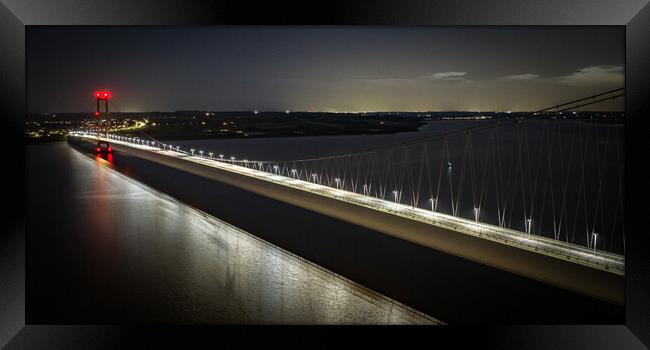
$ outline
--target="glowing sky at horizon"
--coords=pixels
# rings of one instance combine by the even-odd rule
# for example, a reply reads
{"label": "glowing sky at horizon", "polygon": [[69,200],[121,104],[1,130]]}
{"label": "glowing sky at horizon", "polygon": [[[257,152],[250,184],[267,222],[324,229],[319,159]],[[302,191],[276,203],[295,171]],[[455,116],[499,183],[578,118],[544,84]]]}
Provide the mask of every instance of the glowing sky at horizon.
{"label": "glowing sky at horizon", "polygon": [[[616,27],[236,27],[29,27],[27,36],[28,68],[28,111],[33,112],[83,112],[94,110],[93,91],[107,87],[113,92],[115,104],[123,111],[234,110],[387,111],[445,111],[454,110],[503,111],[535,110],[607,90],[624,86],[624,29]],[[620,98],[587,108],[594,110],[624,110],[624,100]]]}

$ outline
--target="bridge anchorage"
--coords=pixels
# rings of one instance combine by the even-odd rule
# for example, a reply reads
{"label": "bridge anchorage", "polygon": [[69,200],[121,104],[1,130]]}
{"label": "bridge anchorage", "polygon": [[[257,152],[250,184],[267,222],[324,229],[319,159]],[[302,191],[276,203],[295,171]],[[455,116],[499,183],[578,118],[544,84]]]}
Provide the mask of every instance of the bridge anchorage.
{"label": "bridge anchorage", "polygon": [[[212,179],[439,250],[561,287],[619,304],[624,300],[624,278],[623,170],[622,127],[592,120],[565,119],[562,114],[542,110],[533,118],[523,118],[515,114],[508,119],[467,122],[452,122],[456,127],[421,138],[412,138],[396,144],[386,144],[339,154],[300,159],[261,160],[248,157],[225,156],[227,153],[193,147],[187,149],[153,139],[107,133],[101,139],[114,145],[118,150]],[[92,140],[94,135],[80,130],[70,135]],[[599,94],[589,98],[603,97]]]}

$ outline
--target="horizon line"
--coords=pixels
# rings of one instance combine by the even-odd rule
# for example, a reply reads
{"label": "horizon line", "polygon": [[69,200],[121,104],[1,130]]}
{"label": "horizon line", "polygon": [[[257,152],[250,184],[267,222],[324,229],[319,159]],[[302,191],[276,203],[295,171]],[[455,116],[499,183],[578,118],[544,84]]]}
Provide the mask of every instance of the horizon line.
{"label": "horizon line", "polygon": [[[625,113],[625,110],[592,110],[555,112],[551,111],[537,112],[539,111],[517,110],[455,110],[433,111],[408,111],[402,110],[352,111],[320,111],[298,110],[268,110],[264,111],[260,110],[204,110],[200,109],[194,110],[190,109],[182,110],[164,111],[158,111],[154,110],[146,111],[119,111],[109,112],[109,114],[144,113],[170,113],[187,112],[218,113],[281,113],[287,114],[296,113],[319,113],[342,114],[356,114],[379,113],[456,113],[460,112],[467,113],[503,113],[507,114],[516,113],[535,113],[542,114],[563,113],[567,114],[578,113]],[[90,114],[94,115],[95,111],[86,111],[82,112],[28,112],[25,114]]]}

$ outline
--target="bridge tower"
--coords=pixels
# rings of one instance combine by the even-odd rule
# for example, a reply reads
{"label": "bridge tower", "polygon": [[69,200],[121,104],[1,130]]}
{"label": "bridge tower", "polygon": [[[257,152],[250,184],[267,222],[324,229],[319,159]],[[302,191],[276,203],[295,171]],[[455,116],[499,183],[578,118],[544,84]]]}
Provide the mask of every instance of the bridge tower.
{"label": "bridge tower", "polygon": [[100,142],[100,117],[101,111],[100,106],[103,101],[105,114],[109,114],[109,100],[111,97],[111,92],[107,90],[101,90],[99,91],[95,91],[96,105],[96,110],[95,114],[97,129],[97,153],[105,152],[112,153],[112,149],[108,142]]}

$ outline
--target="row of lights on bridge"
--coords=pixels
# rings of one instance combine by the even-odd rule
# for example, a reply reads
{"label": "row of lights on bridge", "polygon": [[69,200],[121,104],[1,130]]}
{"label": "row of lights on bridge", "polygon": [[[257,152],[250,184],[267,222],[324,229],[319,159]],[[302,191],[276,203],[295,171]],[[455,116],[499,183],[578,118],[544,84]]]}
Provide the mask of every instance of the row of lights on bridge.
{"label": "row of lights on bridge", "polygon": [[[108,138],[152,147],[156,147],[157,143],[160,149],[181,152],[180,146],[175,146],[168,144],[152,141],[143,140],[136,137],[129,137],[107,134]],[[528,235],[532,233],[532,218],[525,219],[525,231]],[[432,213],[437,211],[438,198],[429,198]],[[392,191],[395,204],[399,203],[402,192],[396,189]],[[259,165],[260,170],[263,170],[263,162],[250,162],[246,158],[241,161],[248,167],[249,162],[255,166]],[[479,222],[480,214],[480,207],[474,207],[474,216],[475,222]],[[595,252],[598,233],[593,232],[591,246]],[[363,184],[363,195],[370,196],[370,186]],[[334,178],[336,189],[340,190],[342,183],[341,178]],[[319,176],[316,172],[311,174],[313,182],[319,184]],[[280,175],[279,166],[273,165],[273,171],[276,175]],[[291,169],[291,177],[298,178],[297,169]],[[199,157],[205,158],[203,150],[198,150]],[[209,158],[214,161],[214,152],[208,152]],[[193,157],[197,152],[193,147],[189,150]],[[233,165],[236,161],[236,157],[231,156],[230,160]],[[220,161],[224,162],[224,154],[218,155]],[[451,168],[452,164],[448,162],[448,166]]]}
{"label": "row of lights on bridge", "polygon": [[[118,140],[128,142],[155,147],[157,143],[154,141],[149,141],[140,139],[136,137],[129,137],[113,135],[108,134],[107,137]],[[166,151],[168,146],[170,151],[182,152],[179,146],[174,147],[173,145],[158,142],[159,147]],[[399,203],[401,192],[397,189],[392,191],[395,204]],[[438,198],[430,198],[431,206],[431,210],[435,212],[437,209]],[[370,196],[370,189],[368,185],[364,183],[363,188],[363,194],[369,196]],[[341,178],[334,178],[336,189],[341,189]],[[475,216],[475,221],[478,222],[479,218],[480,208],[474,208]],[[319,183],[318,178],[320,177],[315,173],[311,174],[314,183]],[[277,165],[273,165],[274,174],[280,175],[279,166]],[[291,175],[293,178],[297,178],[297,169],[291,169]],[[203,157],[205,151],[201,150],[198,150],[199,157]],[[233,165],[237,158],[231,155],[230,159]],[[208,154],[210,159],[213,160],[214,152],[209,152]],[[194,156],[196,151],[193,147],[190,150],[191,155]],[[219,153],[219,160],[224,161],[224,155]],[[247,159],[241,161],[247,165],[249,163]],[[260,169],[262,169],[263,162],[259,162]],[[447,163],[450,168],[452,163]]]}

